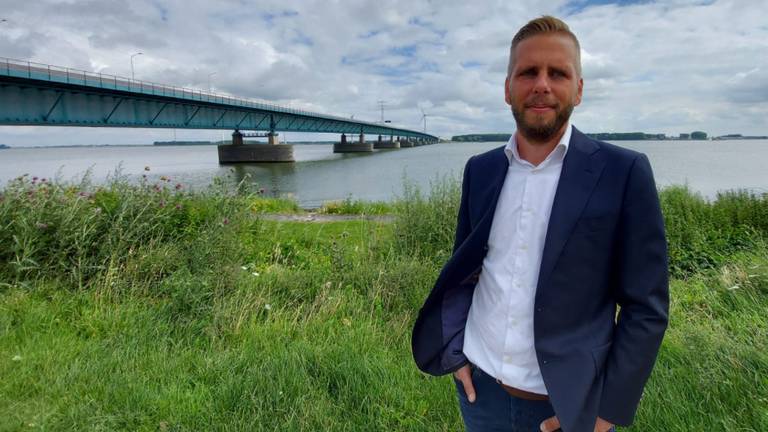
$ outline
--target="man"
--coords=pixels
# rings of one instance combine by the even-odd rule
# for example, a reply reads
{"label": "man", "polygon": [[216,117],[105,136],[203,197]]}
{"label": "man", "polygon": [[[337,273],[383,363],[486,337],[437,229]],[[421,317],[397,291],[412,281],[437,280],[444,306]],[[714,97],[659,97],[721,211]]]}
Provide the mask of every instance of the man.
{"label": "man", "polygon": [[583,87],[578,40],[563,21],[547,16],[533,20],[520,29],[512,41],[505,94],[518,128],[506,146],[470,158],[465,168],[454,250],[418,315],[413,331],[412,348],[418,368],[433,375],[453,374],[467,431],[528,431],[603,432],[632,422],[668,322],[668,274],[664,226],[650,164],[642,154],[588,138],[569,124],[570,113],[581,101]]}

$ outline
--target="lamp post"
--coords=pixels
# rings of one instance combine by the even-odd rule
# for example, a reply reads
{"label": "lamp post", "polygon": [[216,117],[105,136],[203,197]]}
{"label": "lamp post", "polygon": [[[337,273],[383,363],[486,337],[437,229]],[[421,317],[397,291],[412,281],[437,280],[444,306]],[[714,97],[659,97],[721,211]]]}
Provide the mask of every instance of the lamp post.
{"label": "lamp post", "polygon": [[213,72],[208,74],[208,91],[209,93],[212,91],[211,82],[211,77],[217,74],[215,73],[217,72]]}
{"label": "lamp post", "polygon": [[134,62],[133,61],[134,57],[139,55],[143,55],[143,53],[142,52],[139,52],[135,53],[130,56],[131,68],[132,80],[135,80],[134,66]]}

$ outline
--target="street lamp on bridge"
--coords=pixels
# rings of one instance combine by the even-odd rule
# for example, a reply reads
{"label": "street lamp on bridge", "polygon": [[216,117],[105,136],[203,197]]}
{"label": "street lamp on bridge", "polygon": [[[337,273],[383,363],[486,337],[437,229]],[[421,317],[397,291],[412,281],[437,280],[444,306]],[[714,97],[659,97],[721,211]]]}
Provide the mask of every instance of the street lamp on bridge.
{"label": "street lamp on bridge", "polygon": [[131,70],[132,80],[135,80],[134,65],[134,64],[133,60],[135,56],[143,55],[143,53],[142,52],[138,52],[133,54],[130,56],[131,67]]}
{"label": "street lamp on bridge", "polygon": [[210,93],[212,90],[211,84],[211,80],[212,76],[216,75],[216,72],[213,72],[208,74],[208,92]]}

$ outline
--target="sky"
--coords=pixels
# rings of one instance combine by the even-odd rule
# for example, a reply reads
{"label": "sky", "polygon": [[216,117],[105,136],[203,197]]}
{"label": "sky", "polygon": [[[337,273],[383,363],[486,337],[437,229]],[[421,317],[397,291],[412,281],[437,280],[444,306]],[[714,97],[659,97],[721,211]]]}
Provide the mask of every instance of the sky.
{"label": "sky", "polygon": [[[700,1],[509,0],[441,1],[397,0],[219,0],[38,0],[32,1],[0,0],[0,47],[0,56],[130,77],[133,53],[136,79],[207,90],[209,83],[214,91],[249,98],[262,99],[314,111],[372,121],[381,120],[380,101],[384,101],[384,117],[395,125],[422,130],[425,112],[427,132],[443,137],[469,133],[511,133],[515,123],[502,95],[510,42],[517,30],[530,19],[549,13],[566,21],[581,42],[585,97],[572,116],[572,123],[584,132],[642,132],[675,135],[701,129],[713,136],[734,133],[768,135],[768,3],[764,0]],[[204,131],[41,127],[0,127],[0,143],[16,146],[67,144],[139,144],[172,139],[218,140],[231,134],[226,131]],[[287,140],[312,138],[288,133]]]}

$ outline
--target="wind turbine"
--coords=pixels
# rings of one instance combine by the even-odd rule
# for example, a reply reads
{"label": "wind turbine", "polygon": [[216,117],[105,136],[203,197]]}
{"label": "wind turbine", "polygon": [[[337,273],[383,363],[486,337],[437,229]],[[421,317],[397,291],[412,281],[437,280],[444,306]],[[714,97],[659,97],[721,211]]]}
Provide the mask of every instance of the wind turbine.
{"label": "wind turbine", "polygon": [[422,119],[424,127],[424,133],[426,133],[426,120],[428,116],[420,106],[420,110],[422,114]]}

